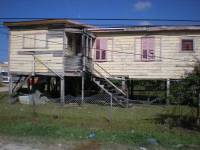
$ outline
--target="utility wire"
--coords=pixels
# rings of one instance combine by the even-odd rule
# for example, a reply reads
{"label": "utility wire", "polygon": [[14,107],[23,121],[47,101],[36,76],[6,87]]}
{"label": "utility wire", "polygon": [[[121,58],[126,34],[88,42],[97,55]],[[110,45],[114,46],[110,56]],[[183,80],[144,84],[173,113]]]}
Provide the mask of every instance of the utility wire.
{"label": "utility wire", "polygon": [[[44,40],[33,38],[31,38],[19,35],[14,35],[4,32],[0,31],[0,34],[8,35],[16,37],[21,37],[23,38],[35,40],[47,42],[57,44],[61,44],[67,47],[68,45],[62,42],[58,42],[52,41]],[[97,50],[108,51],[117,53],[126,54],[136,55],[136,56],[138,55],[142,57],[144,55],[140,54],[139,54],[131,52],[118,51],[114,50],[102,49],[93,48],[91,49]],[[170,60],[184,61],[186,60],[180,59],[172,58],[170,57],[155,56],[153,56],[156,58]],[[188,60],[187,62],[195,62],[197,61],[192,61]],[[85,47],[83,48],[87,48],[89,47]]]}
{"label": "utility wire", "polygon": [[28,20],[45,19],[58,19],[75,20],[88,20],[93,21],[91,20],[98,21],[159,21],[176,22],[200,22],[200,20],[199,19],[193,20],[195,19],[174,19],[158,18],[80,18],[66,17],[62,17],[64,18],[60,17],[56,18],[55,16],[55,18],[47,17],[0,17],[0,20],[23,20],[27,19]]}

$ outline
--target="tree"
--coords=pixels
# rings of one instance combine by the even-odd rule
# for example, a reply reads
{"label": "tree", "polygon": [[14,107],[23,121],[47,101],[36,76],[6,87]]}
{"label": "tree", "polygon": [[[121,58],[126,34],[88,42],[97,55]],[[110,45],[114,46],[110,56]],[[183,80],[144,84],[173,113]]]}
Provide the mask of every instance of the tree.
{"label": "tree", "polygon": [[191,107],[195,107],[196,109],[196,113],[197,123],[199,123],[200,112],[199,108],[199,104],[200,84],[200,63],[198,62],[195,66],[193,71],[192,72],[185,75],[185,77],[175,83],[171,90],[171,97],[172,103],[178,104],[180,105],[185,104],[183,105],[188,105]]}

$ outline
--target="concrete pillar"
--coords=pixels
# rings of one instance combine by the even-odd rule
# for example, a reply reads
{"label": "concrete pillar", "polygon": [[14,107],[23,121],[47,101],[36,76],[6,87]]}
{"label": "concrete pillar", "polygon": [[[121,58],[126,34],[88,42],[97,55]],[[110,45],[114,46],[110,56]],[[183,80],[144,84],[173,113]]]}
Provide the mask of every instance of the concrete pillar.
{"label": "concrete pillar", "polygon": [[170,95],[170,79],[167,79],[166,82],[166,102],[168,106],[170,103],[169,97]]}
{"label": "concrete pillar", "polygon": [[65,104],[65,82],[64,77],[62,78],[60,78],[60,102],[62,106]]}
{"label": "concrete pillar", "polygon": [[10,95],[14,92],[12,90],[13,88],[13,77],[10,73],[9,78],[9,93]]}
{"label": "concrete pillar", "polygon": [[84,102],[84,90],[85,78],[83,73],[82,78],[82,83],[81,96],[81,104],[85,103]]}

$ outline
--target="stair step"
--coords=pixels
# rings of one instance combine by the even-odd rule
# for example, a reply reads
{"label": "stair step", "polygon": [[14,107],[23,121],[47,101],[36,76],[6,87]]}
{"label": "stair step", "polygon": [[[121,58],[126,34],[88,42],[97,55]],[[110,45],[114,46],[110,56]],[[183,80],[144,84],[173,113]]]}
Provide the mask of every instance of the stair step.
{"label": "stair step", "polygon": [[95,83],[97,85],[107,93],[109,93],[113,95],[113,99],[116,104],[122,107],[127,107],[127,100],[123,93],[119,92],[119,90],[115,87],[109,83],[109,82],[102,78],[93,77],[92,79]]}

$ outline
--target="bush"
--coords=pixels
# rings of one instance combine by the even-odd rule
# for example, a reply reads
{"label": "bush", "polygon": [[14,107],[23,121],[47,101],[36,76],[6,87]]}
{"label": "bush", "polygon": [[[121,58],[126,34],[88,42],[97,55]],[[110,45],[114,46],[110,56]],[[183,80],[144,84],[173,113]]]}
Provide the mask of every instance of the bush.
{"label": "bush", "polygon": [[192,106],[196,106],[198,105],[200,90],[200,64],[196,65],[195,66],[193,72],[186,74],[184,79],[177,81],[173,81],[175,82],[172,87],[171,90],[171,97],[172,103],[181,104],[186,104]]}
{"label": "bush", "polygon": [[[187,105],[191,107],[195,107],[196,109],[195,113],[191,113],[194,115],[191,117],[196,118],[197,123],[199,119],[199,106],[200,82],[200,65],[199,63],[195,65],[194,69],[191,73],[185,74],[185,77],[178,81],[174,81],[171,88],[171,93],[170,97],[171,103],[177,104],[180,105]],[[180,117],[184,114],[180,113],[179,115]],[[181,110],[180,112],[182,112]]]}

